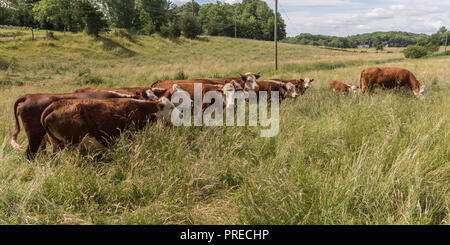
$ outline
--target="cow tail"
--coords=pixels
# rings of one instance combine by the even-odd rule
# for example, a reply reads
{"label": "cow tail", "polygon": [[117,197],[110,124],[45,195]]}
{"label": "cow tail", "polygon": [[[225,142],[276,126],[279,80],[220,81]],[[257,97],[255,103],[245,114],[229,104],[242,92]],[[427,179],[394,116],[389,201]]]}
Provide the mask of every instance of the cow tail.
{"label": "cow tail", "polygon": [[362,85],[362,82],[364,71],[365,70],[361,71],[360,78],[360,89],[364,92]]}
{"label": "cow tail", "polygon": [[14,112],[16,127],[13,133],[11,134],[10,139],[10,143],[14,150],[18,151],[22,151],[24,149],[18,144],[17,140],[17,137],[20,132],[20,124],[18,118],[18,114],[17,109],[19,104],[24,102],[26,99],[26,97],[24,96],[20,96],[16,101],[14,105]]}
{"label": "cow tail", "polygon": [[54,110],[55,109],[51,105],[46,108],[41,116],[41,124],[46,132],[48,136],[49,137],[52,144],[54,143],[52,142],[60,142],[60,141],[48,128],[45,122],[45,120],[49,114],[53,112]]}

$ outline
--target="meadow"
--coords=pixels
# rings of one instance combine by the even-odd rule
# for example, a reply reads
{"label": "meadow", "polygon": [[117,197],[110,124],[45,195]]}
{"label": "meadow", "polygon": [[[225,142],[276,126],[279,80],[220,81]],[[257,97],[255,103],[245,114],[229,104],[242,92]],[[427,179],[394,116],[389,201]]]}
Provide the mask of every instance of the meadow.
{"label": "meadow", "polygon": [[[135,36],[118,30],[94,39],[84,34],[55,33],[51,40],[40,36],[34,42],[22,34],[15,40],[0,38],[0,224],[448,224],[450,207],[450,124],[450,56],[441,56],[405,60],[399,49],[377,52],[373,50],[337,50],[303,45],[279,44],[280,70],[275,74],[273,70],[273,46],[272,42],[203,36],[196,40],[183,39],[169,40],[154,36]],[[126,132],[115,144],[100,152],[84,152],[75,146],[65,149],[53,159],[45,152],[40,152],[35,160],[28,162],[24,152],[15,152],[7,142],[14,127],[13,102],[24,93],[69,92],[81,87],[109,87],[150,85],[156,79],[235,76],[248,71],[262,72],[262,78],[315,78],[313,85],[304,95],[294,100],[284,100],[280,107],[280,134],[272,138],[259,138],[260,127],[170,127],[154,124],[139,132]],[[359,85],[359,75],[362,68],[373,65],[403,67],[412,71],[421,83],[428,86],[428,95],[422,100],[415,98],[410,91],[390,91],[378,90],[370,96],[359,94],[341,96],[328,90],[328,83],[334,79]],[[18,142],[25,147],[27,140],[22,129]]]}

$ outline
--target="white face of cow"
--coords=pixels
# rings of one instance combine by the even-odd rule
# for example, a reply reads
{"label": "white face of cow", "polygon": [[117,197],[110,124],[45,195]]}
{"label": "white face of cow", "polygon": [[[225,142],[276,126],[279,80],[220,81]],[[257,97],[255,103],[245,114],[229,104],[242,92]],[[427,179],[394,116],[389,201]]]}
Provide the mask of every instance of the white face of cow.
{"label": "white face of cow", "polygon": [[157,100],[159,99],[154,93],[151,89],[149,89],[145,91],[146,95],[147,95],[148,99],[153,100]]}
{"label": "white face of cow", "polygon": [[177,116],[178,118],[182,118],[182,114],[169,99],[163,96],[159,100],[162,104],[163,105],[161,110],[156,113],[155,114],[156,118],[159,119],[160,119],[165,122],[170,122],[171,120],[171,116],[173,113],[177,113],[178,114]]}
{"label": "white face of cow", "polygon": [[427,89],[425,85],[421,85],[419,91],[420,92],[417,92],[413,91],[416,96],[422,98],[423,98],[426,93],[427,93]]}
{"label": "white face of cow", "polygon": [[354,85],[353,84],[350,88],[350,91],[354,93],[356,93],[358,91],[358,87]]}
{"label": "white face of cow", "polygon": [[249,91],[257,91],[259,90],[259,86],[256,82],[258,74],[248,73],[244,74],[246,75],[241,75],[242,79],[246,80],[245,81],[245,83],[244,90]]}
{"label": "white face of cow", "polygon": [[298,97],[298,93],[297,93],[295,85],[289,82],[290,83],[286,83],[285,85],[287,92],[287,96],[293,98],[294,98]]}
{"label": "white face of cow", "polygon": [[305,78],[304,81],[305,82],[304,85],[304,89],[308,89],[311,85],[311,84],[314,80],[315,79]]}
{"label": "white face of cow", "polygon": [[[235,90],[235,84],[233,84],[234,81],[231,82],[226,84],[225,84],[222,89],[223,94],[225,98],[224,97],[226,108],[230,108],[234,107],[233,98],[233,97]],[[241,87],[238,83],[237,85],[240,87]]]}

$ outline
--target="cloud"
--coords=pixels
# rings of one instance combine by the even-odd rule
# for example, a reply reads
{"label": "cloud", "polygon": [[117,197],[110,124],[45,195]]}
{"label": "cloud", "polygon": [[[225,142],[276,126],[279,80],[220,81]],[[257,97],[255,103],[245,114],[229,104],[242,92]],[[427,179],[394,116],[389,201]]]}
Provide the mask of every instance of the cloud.
{"label": "cloud", "polygon": [[[279,11],[283,17],[287,26],[287,30],[288,36],[294,36],[300,33],[307,33],[333,35],[344,36],[365,32],[384,31],[403,31],[429,34],[434,33],[442,26],[450,27],[450,0],[444,0],[423,1],[419,0],[376,0],[372,1],[364,0],[279,0]],[[200,4],[211,2],[215,2],[215,0],[195,0]],[[274,7],[274,0],[264,0],[270,7]],[[224,2],[231,3],[242,2],[242,0],[225,0]],[[174,0],[175,3],[184,3],[191,0]]]}

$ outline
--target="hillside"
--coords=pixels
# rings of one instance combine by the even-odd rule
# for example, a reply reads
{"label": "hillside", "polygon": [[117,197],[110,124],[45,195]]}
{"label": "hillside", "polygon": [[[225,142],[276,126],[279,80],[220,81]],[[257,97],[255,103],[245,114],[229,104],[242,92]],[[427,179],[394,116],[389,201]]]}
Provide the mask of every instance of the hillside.
{"label": "hillside", "polygon": [[[55,33],[54,41],[40,37],[32,43],[26,33],[15,40],[0,39],[0,126],[0,224],[449,224],[449,148],[450,117],[448,113],[450,81],[449,56],[431,57],[413,60],[404,59],[398,48],[376,53],[372,48],[369,52],[333,50],[303,45],[280,44],[280,71],[274,76],[272,68],[273,42],[204,36],[196,40],[181,39],[173,41],[155,36],[131,36],[124,33],[103,35],[97,39],[81,34]],[[115,144],[100,152],[84,152],[76,146],[67,148],[52,159],[42,151],[34,161],[28,163],[24,152],[14,152],[7,141],[14,127],[13,102],[24,93],[65,92],[88,86],[95,87],[148,85],[157,78],[222,77],[249,71],[262,72],[262,79],[311,77],[315,79],[311,89],[295,100],[284,100],[280,109],[280,134],[272,138],[259,138],[260,127],[165,127],[158,124],[150,125],[143,131],[121,137]],[[369,65],[404,67],[414,72],[420,82],[429,87],[425,100],[418,100],[408,91],[377,91],[372,95],[341,96],[327,90],[332,78],[358,85],[360,70]],[[22,129],[18,142],[25,146],[27,142]]]}

